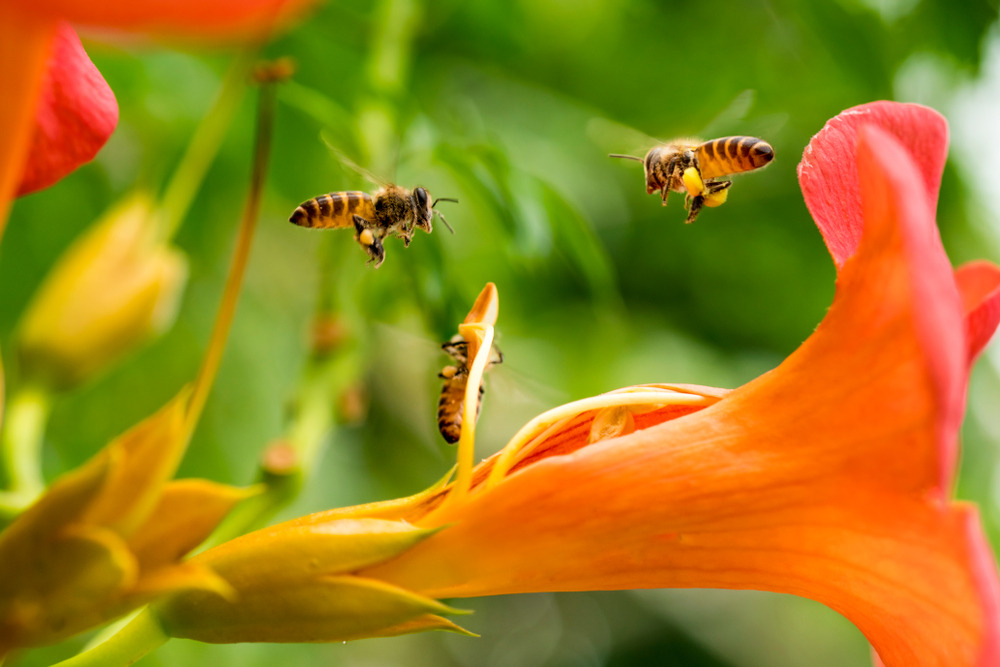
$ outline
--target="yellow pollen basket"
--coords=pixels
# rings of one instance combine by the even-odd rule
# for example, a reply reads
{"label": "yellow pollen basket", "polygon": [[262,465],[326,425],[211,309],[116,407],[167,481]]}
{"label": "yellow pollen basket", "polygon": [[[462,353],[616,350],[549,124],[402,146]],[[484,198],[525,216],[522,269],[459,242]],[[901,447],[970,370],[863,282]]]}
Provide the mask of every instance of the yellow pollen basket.
{"label": "yellow pollen basket", "polygon": [[683,183],[691,196],[696,197],[701,195],[705,188],[704,183],[697,169],[693,167],[689,167],[684,172],[682,176]]}
{"label": "yellow pollen basket", "polygon": [[703,202],[706,207],[717,207],[722,205],[727,200],[729,189],[727,188],[717,192],[706,195]]}

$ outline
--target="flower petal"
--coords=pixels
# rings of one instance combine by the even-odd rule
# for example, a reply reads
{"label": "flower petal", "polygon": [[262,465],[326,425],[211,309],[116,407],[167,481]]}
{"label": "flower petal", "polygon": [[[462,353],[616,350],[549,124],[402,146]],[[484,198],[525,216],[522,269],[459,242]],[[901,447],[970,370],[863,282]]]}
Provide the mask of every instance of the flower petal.
{"label": "flower petal", "polygon": [[168,593],[197,590],[214,594],[230,600],[236,599],[235,593],[230,585],[210,568],[198,563],[188,562],[172,566],[159,568],[150,575],[142,575],[136,584],[129,592],[121,605],[124,612],[151,601]]}
{"label": "flower petal", "polygon": [[99,2],[82,2],[78,0],[37,0],[32,6],[75,23],[113,28],[162,34],[207,36],[220,34],[257,37],[277,24],[283,24],[302,13],[315,0],[145,0],[141,3],[127,0],[103,0]]}
{"label": "flower petal", "polygon": [[798,167],[798,175],[806,204],[824,237],[838,270],[857,249],[864,227],[858,170],[855,155],[859,128],[865,125],[875,125],[889,132],[899,140],[917,162],[919,176],[917,180],[929,202],[932,212],[936,207],[938,190],[947,154],[948,132],[946,120],[934,110],[920,105],[881,101],[859,106],[846,110],[828,122],[810,142]]}
{"label": "flower petal", "polygon": [[51,45],[58,23],[49,16],[39,15],[30,8],[14,2],[0,2],[0,106],[0,233],[4,229],[9,210],[9,205],[20,186],[24,165],[28,158],[37,100],[51,50]]}
{"label": "flower petal", "polygon": [[186,446],[187,433],[184,428],[190,393],[190,389],[183,389],[175,398],[158,412],[131,428],[107,446],[107,450],[116,456],[110,474],[100,493],[86,511],[84,519],[87,523],[109,527],[127,538],[134,534],[156,508],[165,484],[174,474]]}
{"label": "flower petal", "polygon": [[373,633],[368,637],[392,637],[421,632],[436,630],[448,631],[471,637],[479,636],[440,616],[429,614]]}
{"label": "flower petal", "polygon": [[52,49],[37,105],[29,155],[17,194],[22,195],[50,186],[93,158],[117,126],[119,111],[113,92],[90,60],[73,28],[67,22],[60,22],[52,44]]}
{"label": "flower petal", "polygon": [[219,523],[237,503],[256,493],[254,489],[242,489],[199,479],[190,479],[171,482],[166,484],[154,510],[129,540],[129,547],[139,560],[144,574],[160,567],[178,562],[183,556],[203,542]]}
{"label": "flower petal", "polygon": [[1000,321],[1000,267],[985,261],[974,261],[959,267],[955,272],[955,279],[962,299],[966,320],[969,365],[973,363],[992,338]]}
{"label": "flower petal", "polygon": [[47,541],[30,545],[30,567],[11,571],[17,575],[5,577],[0,586],[0,655],[14,646],[34,646],[51,643],[108,620],[105,614],[107,602],[119,595],[135,582],[137,573],[136,562],[118,536],[108,529],[78,525]]}

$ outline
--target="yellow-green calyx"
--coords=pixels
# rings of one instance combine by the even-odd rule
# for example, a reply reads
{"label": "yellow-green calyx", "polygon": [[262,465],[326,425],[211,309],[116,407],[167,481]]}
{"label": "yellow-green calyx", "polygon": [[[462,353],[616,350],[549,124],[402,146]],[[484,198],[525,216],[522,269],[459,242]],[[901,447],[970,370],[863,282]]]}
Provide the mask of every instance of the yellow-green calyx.
{"label": "yellow-green calyx", "polygon": [[59,479],[0,535],[0,570],[17,574],[0,580],[0,656],[10,649],[51,643],[117,617],[167,592],[195,588],[230,594],[228,584],[204,565],[180,562],[182,557],[202,541],[233,506],[253,492],[202,480],[170,481],[186,443],[185,420],[189,391],[184,391],[166,407],[110,443],[85,465]]}
{"label": "yellow-green calyx", "polygon": [[167,635],[213,643],[259,642],[327,642],[396,635],[435,629],[466,632],[440,615],[465,613],[437,601],[378,580],[356,576],[352,572],[388,561],[438,531],[418,528],[404,521],[367,518],[344,518],[309,524],[287,523],[246,535],[196,556],[191,562],[212,569],[234,589],[232,597],[206,591],[182,591],[156,604],[152,609]]}

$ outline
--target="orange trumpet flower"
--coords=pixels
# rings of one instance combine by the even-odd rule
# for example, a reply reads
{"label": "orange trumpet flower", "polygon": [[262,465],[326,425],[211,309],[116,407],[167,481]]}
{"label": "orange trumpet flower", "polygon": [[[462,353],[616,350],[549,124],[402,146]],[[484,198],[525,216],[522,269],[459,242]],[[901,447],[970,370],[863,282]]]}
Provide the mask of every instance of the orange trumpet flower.
{"label": "orange trumpet flower", "polygon": [[1000,268],[982,261],[952,272],[934,224],[934,210],[947,148],[947,124],[936,112],[920,106],[878,103],[850,109],[831,121],[810,143],[799,169],[804,195],[839,269],[836,299],[817,331],[778,368],[695,413],[664,422],[655,411],[635,418],[637,432],[587,445],[594,417],[567,425],[500,476],[487,474],[506,454],[482,463],[467,499],[413,520],[417,526],[451,525],[388,563],[359,573],[437,598],[535,591],[683,587],[771,590],[814,598],[843,614],[861,628],[887,667],[993,665],[1000,661],[1000,592],[994,560],[973,506],[950,501],[969,367],[1000,321]]}
{"label": "orange trumpet flower", "polygon": [[[326,641],[417,630],[429,610],[417,607],[385,620],[382,632],[341,618],[328,634],[300,629],[313,614],[336,613],[306,592],[283,582],[345,578],[416,600],[529,592],[684,587],[770,590],[813,598],[855,622],[886,667],[983,667],[1000,663],[1000,581],[974,505],[951,500],[969,368],[1000,322],[1000,268],[982,261],[952,271],[938,235],[933,215],[947,148],[947,127],[942,116],[925,107],[883,102],[852,108],[830,121],[808,146],[798,171],[803,193],[839,269],[835,301],[815,333],[778,368],[733,391],[685,385],[635,386],[558,407],[528,423],[502,452],[471,468],[475,419],[464,419],[456,482],[404,499],[318,513],[254,533],[197,556],[233,585],[236,596],[229,603],[208,593],[181,593],[150,609],[167,634],[210,641]],[[339,547],[348,556],[381,536],[405,532],[413,538],[394,549],[371,554],[372,564],[326,572],[309,548],[277,549],[296,538],[313,546],[328,534],[358,534]],[[466,414],[472,414],[496,319],[496,290],[488,286],[461,331],[479,350],[470,366]],[[352,618],[373,621],[381,608],[357,599]],[[298,617],[286,628],[272,610],[288,609],[294,592]]]}

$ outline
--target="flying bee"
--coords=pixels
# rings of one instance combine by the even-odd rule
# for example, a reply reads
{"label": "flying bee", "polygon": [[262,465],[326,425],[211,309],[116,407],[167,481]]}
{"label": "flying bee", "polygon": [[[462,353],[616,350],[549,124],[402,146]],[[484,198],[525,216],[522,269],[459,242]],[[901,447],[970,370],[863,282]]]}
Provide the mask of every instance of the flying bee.
{"label": "flying bee", "polygon": [[[467,344],[461,335],[456,335],[452,340],[441,345],[441,349],[451,357],[455,363],[444,367],[437,377],[444,379],[438,403],[438,427],[445,440],[451,445],[459,441],[464,415],[464,399],[469,377],[469,364]],[[499,349],[493,346],[485,370],[503,362],[504,358]],[[484,384],[480,382],[476,406],[476,421],[478,419],[485,390]]]}
{"label": "flying bee", "polygon": [[303,203],[296,208],[289,220],[298,226],[321,229],[354,228],[355,239],[367,253],[377,269],[385,259],[383,240],[388,236],[394,236],[402,239],[407,248],[416,228],[431,234],[433,216],[437,214],[450,232],[454,231],[440,212],[434,209],[438,203],[444,201],[457,203],[458,199],[444,198],[433,200],[427,189],[420,187],[408,190],[378,178],[356,164],[339,151],[331,147],[342,163],[380,188],[372,194],[359,191],[334,192],[318,196]]}
{"label": "flying bee", "polygon": [[765,167],[774,159],[774,151],[770,144],[756,137],[734,136],[702,142],[695,139],[678,139],[650,149],[644,159],[635,156],[615,154],[609,156],[639,161],[644,164],[647,194],[660,191],[663,205],[667,205],[669,191],[686,192],[685,207],[689,212],[686,223],[694,222],[703,206],[717,207],[726,201],[732,181],[719,179],[724,176],[752,171]]}

